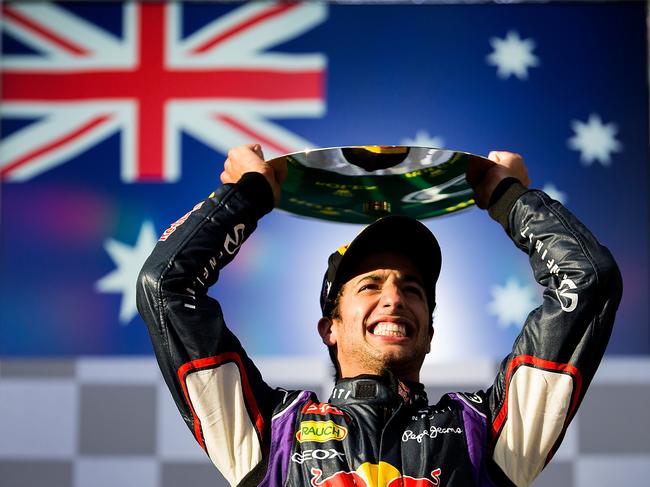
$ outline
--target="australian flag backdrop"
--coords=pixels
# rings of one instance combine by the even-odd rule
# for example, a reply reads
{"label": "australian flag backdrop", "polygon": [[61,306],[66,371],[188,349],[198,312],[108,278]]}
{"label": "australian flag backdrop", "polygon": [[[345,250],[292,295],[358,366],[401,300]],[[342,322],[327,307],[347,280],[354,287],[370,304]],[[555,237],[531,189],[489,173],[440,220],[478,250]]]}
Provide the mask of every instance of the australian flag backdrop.
{"label": "australian flag backdrop", "polygon": [[[568,2],[500,4],[484,3],[365,3],[55,2],[3,2],[1,20],[0,175],[1,179],[0,262],[0,356],[142,355],[152,352],[148,337],[135,306],[135,279],[161,232],[216,188],[227,149],[241,143],[260,142],[268,158],[309,147],[409,144],[461,150],[484,155],[493,149],[520,152],[526,159],[533,184],[567,205],[612,251],[622,269],[625,290],[608,354],[650,355],[649,312],[649,148],[646,2]],[[361,227],[302,218],[277,210],[266,216],[211,292],[222,303],[226,321],[253,356],[325,354],[316,332],[319,290],[328,254],[354,237]],[[541,288],[533,280],[527,259],[484,212],[474,207],[463,212],[425,222],[439,238],[443,252],[443,269],[439,283],[432,361],[462,360],[468,357],[502,357],[508,352],[528,313],[541,303]]]}

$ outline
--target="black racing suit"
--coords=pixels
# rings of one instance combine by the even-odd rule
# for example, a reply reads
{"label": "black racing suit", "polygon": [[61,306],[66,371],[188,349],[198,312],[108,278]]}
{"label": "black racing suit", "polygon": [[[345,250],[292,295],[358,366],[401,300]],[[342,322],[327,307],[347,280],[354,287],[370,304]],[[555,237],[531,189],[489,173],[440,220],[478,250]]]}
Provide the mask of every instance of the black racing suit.
{"label": "black racing suit", "polygon": [[429,405],[422,385],[397,382],[394,377],[365,376],[338,381],[328,402],[321,403],[313,392],[270,388],[226,325],[218,302],[207,295],[208,288],[217,281],[219,270],[232,260],[242,243],[254,230],[259,219],[272,208],[272,193],[263,176],[249,172],[238,184],[223,186],[166,230],[143,269],[138,282],[138,309],[147,324],[164,378],[184,419],[203,449],[231,485],[296,486],[521,486],[530,484],[556,451],[605,351],[622,290],[621,276],[611,255],[571,213],[544,194],[512,183],[490,208],[490,214],[501,223],[517,247],[528,254],[536,280],[545,287],[542,305],[531,312],[511,352],[501,364],[492,386],[485,391],[446,394],[436,405]]}

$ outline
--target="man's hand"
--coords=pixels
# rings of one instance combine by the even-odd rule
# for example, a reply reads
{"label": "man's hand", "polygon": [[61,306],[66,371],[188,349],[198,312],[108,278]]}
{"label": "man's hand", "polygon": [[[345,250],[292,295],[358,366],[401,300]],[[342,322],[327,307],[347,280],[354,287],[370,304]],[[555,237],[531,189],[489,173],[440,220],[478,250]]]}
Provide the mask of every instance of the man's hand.
{"label": "man's hand", "polygon": [[478,207],[483,209],[487,208],[494,190],[503,179],[510,178],[516,178],[525,186],[530,185],[530,180],[528,176],[528,172],[522,157],[518,154],[505,151],[491,151],[487,158],[493,162],[482,161],[472,161],[468,168],[466,177],[468,182],[473,189],[475,194],[474,198]]}
{"label": "man's hand", "polygon": [[273,192],[275,206],[279,205],[281,192],[281,186],[287,175],[287,168],[286,161],[282,160],[272,165],[264,161],[264,156],[261,148],[259,144],[249,144],[236,147],[232,149],[228,152],[228,156],[224,164],[224,170],[220,176],[221,182],[225,184],[230,183],[237,183],[243,175],[248,172],[257,172],[262,174],[266,178],[270,185]]}

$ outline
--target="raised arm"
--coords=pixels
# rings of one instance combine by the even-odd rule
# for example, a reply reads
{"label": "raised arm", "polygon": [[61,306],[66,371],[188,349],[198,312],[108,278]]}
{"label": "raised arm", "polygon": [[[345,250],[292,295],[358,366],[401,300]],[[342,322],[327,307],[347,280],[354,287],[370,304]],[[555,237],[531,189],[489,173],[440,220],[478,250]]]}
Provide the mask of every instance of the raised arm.
{"label": "raised arm", "polygon": [[225,184],[173,224],[164,232],[140,274],[137,292],[138,309],[148,327],[158,362],[168,386],[183,418],[199,443],[229,482],[237,486],[245,477],[259,475],[264,469],[270,441],[270,421],[275,407],[282,399],[283,395],[265,384],[258,370],[248,357],[237,339],[226,326],[219,303],[207,294],[209,287],[216,283],[220,270],[234,258],[243,243],[255,229],[258,220],[272,209],[279,196],[279,187],[282,168],[278,169],[279,177],[262,162],[259,146],[243,146],[230,152],[221,179]]}
{"label": "raised arm", "polygon": [[598,367],[609,339],[622,292],[621,276],[612,255],[568,210],[541,191],[527,190],[527,174],[520,155],[503,152],[494,152],[489,155],[496,165],[479,170],[473,181],[480,207],[489,207],[490,215],[500,223],[518,248],[527,253],[535,279],[544,287],[543,304],[530,313],[512,350],[502,363],[493,387],[487,392],[493,474],[501,479],[504,475],[516,486],[528,486],[545,466],[557,449]]}

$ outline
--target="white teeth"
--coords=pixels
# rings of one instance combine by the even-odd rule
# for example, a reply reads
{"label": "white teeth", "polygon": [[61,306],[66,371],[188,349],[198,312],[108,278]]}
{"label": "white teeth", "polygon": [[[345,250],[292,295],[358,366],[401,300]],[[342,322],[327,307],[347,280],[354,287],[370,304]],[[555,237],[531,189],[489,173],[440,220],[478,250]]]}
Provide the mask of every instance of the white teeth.
{"label": "white teeth", "polygon": [[404,325],[396,323],[391,323],[383,322],[376,325],[372,333],[375,335],[383,336],[406,337],[406,328]]}

